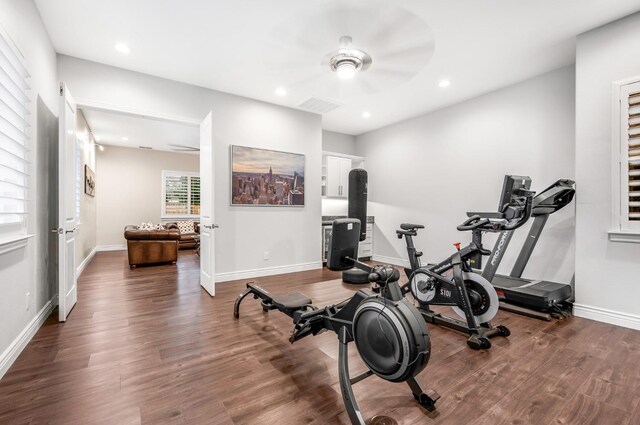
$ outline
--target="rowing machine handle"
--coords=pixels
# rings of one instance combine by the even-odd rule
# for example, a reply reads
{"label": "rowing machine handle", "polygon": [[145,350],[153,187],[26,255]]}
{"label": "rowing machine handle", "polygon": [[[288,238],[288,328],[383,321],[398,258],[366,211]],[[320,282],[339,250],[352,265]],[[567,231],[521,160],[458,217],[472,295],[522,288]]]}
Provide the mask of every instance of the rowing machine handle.
{"label": "rowing machine handle", "polygon": [[479,215],[473,215],[460,225],[457,226],[457,230],[462,231],[474,230],[475,229],[483,226],[491,222],[488,218],[483,218]]}

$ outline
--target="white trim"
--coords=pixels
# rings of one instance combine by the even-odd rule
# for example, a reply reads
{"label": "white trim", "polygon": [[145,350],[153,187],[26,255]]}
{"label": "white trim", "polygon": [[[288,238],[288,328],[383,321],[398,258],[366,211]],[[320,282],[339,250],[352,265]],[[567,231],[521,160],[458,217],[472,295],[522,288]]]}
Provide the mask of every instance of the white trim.
{"label": "white trim", "polygon": [[103,245],[101,246],[96,246],[95,248],[95,252],[116,251],[128,250],[126,245]]}
{"label": "white trim", "polygon": [[0,255],[2,255],[18,249],[26,247],[28,243],[28,239],[32,238],[34,235],[28,234],[30,235],[22,235],[14,237],[4,239],[0,240]]}
{"label": "white trim", "polygon": [[640,243],[640,232],[622,231],[616,230],[612,230],[608,232],[610,242],[636,243]]}
{"label": "white trim", "polygon": [[392,257],[377,255],[374,254],[372,257],[372,261],[380,262],[393,265],[405,267],[410,267],[410,264],[408,260]]}
{"label": "white trim", "polygon": [[201,120],[194,119],[186,117],[162,113],[155,111],[146,110],[129,106],[121,106],[104,102],[81,99],[77,99],[76,104],[78,108],[106,112],[139,117],[148,119],[171,122],[199,127]]}
{"label": "white trim", "polygon": [[289,273],[312,270],[321,269],[323,266],[321,261],[316,261],[312,262],[283,266],[278,266],[266,268],[241,271],[232,272],[216,273],[215,278],[216,283],[245,279]]}
{"label": "white trim", "polygon": [[347,158],[352,160],[359,161],[363,162],[366,159],[364,157],[348,154],[343,153],[326,151],[322,151],[322,155],[325,156],[331,156]]}
{"label": "white trim", "polygon": [[579,304],[573,304],[573,312],[574,316],[580,317],[597,321],[611,324],[637,330],[640,330],[640,316],[631,314],[625,313]]}
{"label": "white trim", "polygon": [[97,251],[97,247],[95,247],[89,254],[80,264],[77,268],[76,273],[76,279],[80,276],[88,264],[91,262],[95,255]]}
{"label": "white trim", "polygon": [[53,299],[47,302],[44,306],[21,332],[17,337],[0,356],[0,379],[1,379],[18,357],[49,316],[56,305],[56,296]]}

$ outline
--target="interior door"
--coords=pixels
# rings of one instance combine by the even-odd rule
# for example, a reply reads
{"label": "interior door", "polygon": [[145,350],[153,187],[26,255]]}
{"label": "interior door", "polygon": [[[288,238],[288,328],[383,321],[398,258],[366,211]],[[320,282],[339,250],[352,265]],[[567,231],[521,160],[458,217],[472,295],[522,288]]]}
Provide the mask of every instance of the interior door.
{"label": "interior door", "polygon": [[59,260],[58,264],[59,284],[58,300],[59,304],[59,321],[66,321],[70,312],[77,302],[77,286],[75,256],[76,244],[76,232],[77,228],[75,179],[76,167],[75,163],[77,146],[76,139],[76,106],[65,84],[61,82],[60,87],[58,177],[58,226],[56,230],[58,234]]}
{"label": "interior door", "polygon": [[200,284],[211,296],[215,296],[215,254],[214,231],[218,226],[214,224],[214,159],[213,133],[212,130],[212,115],[211,111],[200,124],[200,199],[201,205],[200,216]]}

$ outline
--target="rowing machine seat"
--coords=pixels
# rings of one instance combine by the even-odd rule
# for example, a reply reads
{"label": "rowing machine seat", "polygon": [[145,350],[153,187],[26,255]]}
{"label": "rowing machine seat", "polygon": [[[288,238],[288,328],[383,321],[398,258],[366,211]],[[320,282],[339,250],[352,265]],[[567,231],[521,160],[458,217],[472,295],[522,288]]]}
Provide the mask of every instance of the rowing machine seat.
{"label": "rowing machine seat", "polygon": [[312,303],[312,299],[303,294],[298,292],[288,294],[281,294],[273,295],[271,302],[278,310],[283,311],[289,311],[298,310],[304,308]]}

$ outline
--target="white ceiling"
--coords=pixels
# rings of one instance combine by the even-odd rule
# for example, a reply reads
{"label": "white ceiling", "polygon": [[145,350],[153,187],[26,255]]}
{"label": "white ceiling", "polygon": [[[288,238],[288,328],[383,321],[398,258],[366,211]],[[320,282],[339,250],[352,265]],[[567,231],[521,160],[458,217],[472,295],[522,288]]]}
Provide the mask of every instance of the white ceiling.
{"label": "white ceiling", "polygon": [[[640,10],[640,0],[438,0],[183,0],[35,0],[56,50],[60,53],[295,108],[311,95],[344,105],[323,115],[323,128],[350,134],[359,134],[497,89],[575,62],[575,35]],[[372,79],[383,66],[402,78],[384,77],[370,90],[353,90],[348,85],[363,85],[365,79],[327,83],[333,76],[329,70],[320,68],[323,57],[337,47],[337,39],[343,35],[351,35],[355,45],[371,54],[373,62],[366,78]],[[132,51],[127,56],[115,51],[114,44],[125,41]],[[287,88],[287,96],[279,97],[274,92],[279,85]],[[452,84],[446,89],[438,88],[438,81],[447,78]],[[363,110],[372,114],[368,120],[362,117]]]}
{"label": "white ceiling", "polygon": [[135,148],[140,148],[140,146],[150,147],[154,150],[169,151],[198,154],[198,151],[190,151],[180,146],[199,148],[199,127],[141,117],[87,109],[83,109],[83,113],[96,140],[99,144]]}

